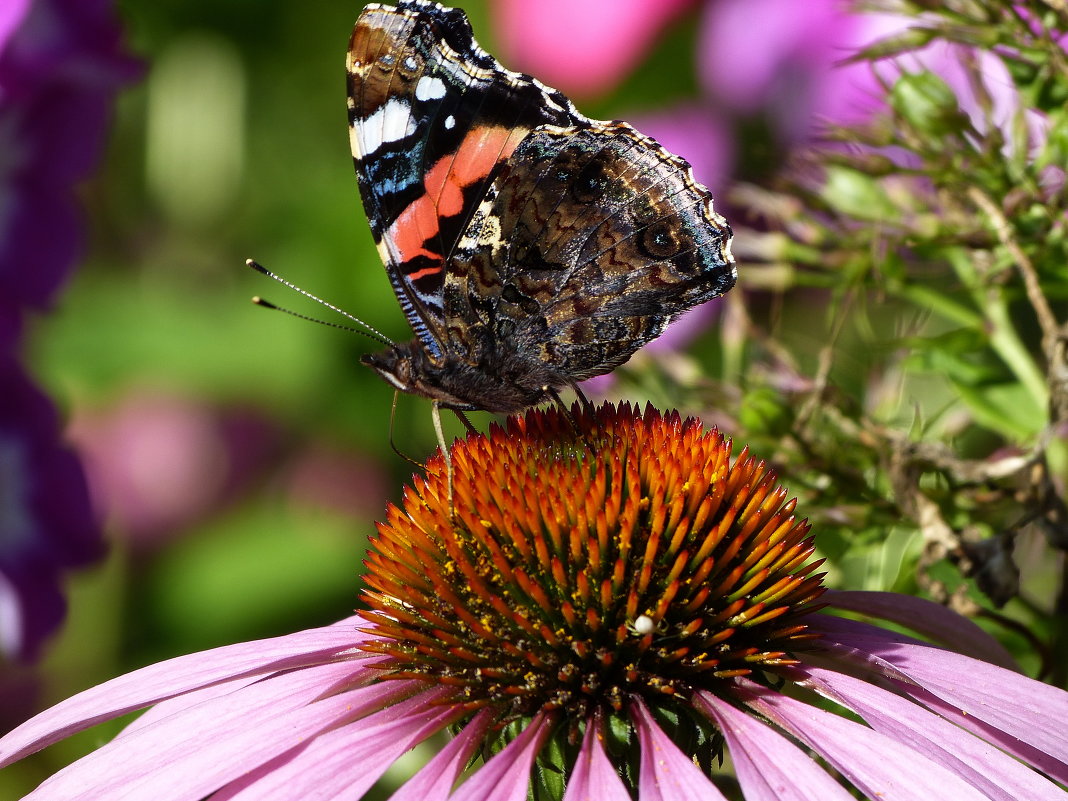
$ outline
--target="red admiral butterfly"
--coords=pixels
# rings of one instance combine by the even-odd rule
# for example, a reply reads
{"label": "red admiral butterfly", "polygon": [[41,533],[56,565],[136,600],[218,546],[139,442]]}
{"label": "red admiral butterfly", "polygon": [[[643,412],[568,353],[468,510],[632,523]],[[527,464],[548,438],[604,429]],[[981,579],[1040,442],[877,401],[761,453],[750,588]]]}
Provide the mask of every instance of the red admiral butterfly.
{"label": "red admiral butterfly", "polygon": [[581,115],[565,96],[528,76],[506,70],[476,43],[465,13],[424,0],[403,0],[395,7],[368,4],[354,27],[347,61],[351,145],[364,208],[396,296],[417,337],[362,360],[397,388],[454,409],[512,413],[554,396],[555,390],[615,369],[681,313],[729,290],[736,283],[728,223],[713,210],[711,193],[694,181],[689,164],[623,122],[598,122]]}

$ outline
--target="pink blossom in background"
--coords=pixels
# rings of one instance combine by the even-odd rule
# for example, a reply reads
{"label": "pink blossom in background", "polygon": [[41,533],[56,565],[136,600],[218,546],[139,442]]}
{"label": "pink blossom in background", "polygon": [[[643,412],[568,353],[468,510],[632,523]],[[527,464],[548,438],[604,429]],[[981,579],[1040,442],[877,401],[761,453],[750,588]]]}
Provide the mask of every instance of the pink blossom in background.
{"label": "pink blossom in background", "polygon": [[[802,4],[791,0],[717,0],[706,5],[697,57],[702,84],[712,99],[733,115],[764,117],[785,142],[803,141],[819,135],[823,124],[848,125],[862,124],[887,107],[880,77],[890,84],[903,72],[930,71],[942,78],[958,97],[961,107],[981,132],[988,125],[965,65],[973,57],[993,103],[993,123],[1011,135],[1013,120],[1020,108],[1020,96],[1002,60],[988,52],[938,40],[913,52],[876,62],[841,63],[875,42],[931,23],[926,17],[885,13],[859,13],[845,0],[811,0]],[[1036,113],[1027,113],[1032,142],[1044,134],[1044,122]]]}
{"label": "pink blossom in background", "polygon": [[527,72],[566,94],[587,97],[609,91],[640,63],[668,23],[693,4],[694,0],[565,0],[492,0],[490,9],[497,39],[507,68]]}
{"label": "pink blossom in background", "polygon": [[135,550],[155,548],[169,539],[179,536],[259,485],[301,507],[326,509],[360,518],[380,507],[388,492],[378,467],[351,453],[316,442],[292,442],[293,436],[252,409],[216,405],[160,390],[135,389],[102,409],[77,411],[70,426],[70,437],[84,459],[94,502],[108,525]]}
{"label": "pink blossom in background", "polygon": [[203,516],[221,492],[229,471],[228,454],[212,409],[205,404],[161,393],[143,392],[129,394],[105,411],[80,410],[72,422],[71,436],[84,458],[95,503],[119,535],[136,545],[167,537]]}

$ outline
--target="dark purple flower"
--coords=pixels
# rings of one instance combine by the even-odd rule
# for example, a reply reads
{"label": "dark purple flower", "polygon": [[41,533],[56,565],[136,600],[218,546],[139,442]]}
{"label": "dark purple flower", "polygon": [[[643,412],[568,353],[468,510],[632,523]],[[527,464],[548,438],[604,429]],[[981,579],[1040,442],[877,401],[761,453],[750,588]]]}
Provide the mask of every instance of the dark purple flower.
{"label": "dark purple flower", "polygon": [[53,404],[30,382],[12,356],[0,356],[0,545],[0,653],[24,660],[35,657],[44,639],[57,628],[65,613],[65,601],[59,587],[63,572],[101,557],[103,548],[100,531],[91,511],[85,477],[76,455],[59,443],[59,423]]}
{"label": "dark purple flower", "polygon": [[[160,801],[362,798],[400,756],[435,733],[453,732],[438,753],[390,797],[395,801],[520,801],[528,797],[534,768],[560,779],[554,796],[567,801],[718,801],[719,757],[727,752],[746,801],[849,801],[857,793],[881,801],[1066,801],[1056,782],[1068,780],[1068,693],[1019,675],[1005,651],[974,624],[933,603],[890,593],[824,593],[807,526],[764,464],[691,419],[608,405],[595,410],[532,412],[454,446],[451,474],[437,456],[387,515],[367,561],[365,600],[372,610],[326,627],[171,659],[90,689],[37,716],[0,739],[0,767],[103,720],[152,706],[112,741],[43,782],[25,801],[121,799]],[[887,618],[942,644],[935,645],[873,625],[826,614],[825,606]]]}
{"label": "dark purple flower", "polygon": [[99,159],[116,89],[137,75],[137,67],[121,50],[119,29],[110,0],[21,0],[5,3],[0,16],[0,208],[0,299],[0,315],[11,316],[21,307],[45,308],[74,266],[81,249],[82,231],[73,190],[77,182],[85,178]]}

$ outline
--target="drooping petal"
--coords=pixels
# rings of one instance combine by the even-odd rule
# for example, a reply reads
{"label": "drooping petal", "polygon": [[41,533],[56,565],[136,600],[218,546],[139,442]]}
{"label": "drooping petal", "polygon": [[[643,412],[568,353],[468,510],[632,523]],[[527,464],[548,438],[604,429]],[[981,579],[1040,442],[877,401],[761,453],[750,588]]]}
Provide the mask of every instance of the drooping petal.
{"label": "drooping petal", "polygon": [[607,756],[601,743],[601,736],[597,725],[593,722],[589,722],[577,760],[569,777],[563,801],[630,801],[630,796],[618,775],[616,769]]}
{"label": "drooping petal", "polygon": [[451,797],[449,801],[526,801],[532,764],[551,728],[550,720],[539,713],[519,736],[498,753],[461,785]]}
{"label": "drooping petal", "polygon": [[900,681],[900,690],[927,704],[923,689],[957,710],[956,717],[943,707],[936,710],[1045,772],[1057,781],[1068,782],[1068,738],[1064,734],[1068,713],[1068,693],[1018,674],[865,623],[822,615],[811,617],[813,629],[822,633],[821,642]]}
{"label": "drooping petal", "polygon": [[951,769],[994,801],[1066,801],[1068,794],[1027,766],[979,738],[908,700],[886,690],[850,676],[822,668],[806,667],[807,683],[819,692],[858,714],[876,730],[912,747]]}
{"label": "drooping petal", "polygon": [[[175,658],[143,668],[89,689],[62,702],[29,720],[0,739],[0,767],[95,724],[201,687],[250,675],[263,674],[325,662],[350,650],[367,637],[355,630],[361,618],[355,616],[326,627],[308,630],[276,638],[241,643]],[[354,674],[371,662],[351,661],[350,669]]]}
{"label": "drooping petal", "polygon": [[716,724],[726,739],[728,751],[734,764],[746,801],[850,801],[854,797],[812,759],[783,736],[762,722],[710,693],[700,692],[695,695],[695,702]]}
{"label": "drooping petal", "polygon": [[439,691],[430,691],[383,709],[356,722],[318,735],[243,776],[212,797],[212,801],[287,801],[297,798],[336,798],[357,799],[363,796],[398,758],[427,737],[439,731],[463,713],[455,707],[433,703],[444,694]]}
{"label": "drooping petal", "polygon": [[415,775],[390,796],[390,801],[445,801],[451,792],[459,776],[466,766],[480,744],[492,717],[488,710],[484,710],[468,723],[460,733],[451,740]]}
{"label": "drooping petal", "polygon": [[241,679],[221,682],[162,701],[148,708],[118,733],[113,740],[128,736],[169,716],[180,713],[195,706],[229,694],[263,679],[259,676],[248,676]]}
{"label": "drooping petal", "polygon": [[320,733],[379,709],[411,690],[407,682],[390,682],[387,686],[373,685],[314,700],[351,676],[352,664],[345,662],[317,666],[276,676],[167,718],[102,747],[47,779],[25,801],[51,801],[55,799],[123,799],[127,801],[197,801],[257,767]]}
{"label": "drooping petal", "polygon": [[944,798],[956,801],[988,801],[984,795],[947,768],[894,739],[835,714],[744,680],[738,680],[738,696],[752,708],[787,731],[821,756],[870,799],[881,801],[915,801],[919,799]]}
{"label": "drooping petal", "polygon": [[694,763],[672,741],[658,726],[650,713],[639,700],[632,705],[632,714],[637,732],[641,751],[639,779],[639,801],[726,801],[725,797]]}
{"label": "drooping petal", "polygon": [[1016,661],[1004,646],[972,621],[939,604],[926,599],[890,592],[827,590],[821,599],[832,607],[849,610],[895,622],[956,651],[1011,670],[1020,671]]}

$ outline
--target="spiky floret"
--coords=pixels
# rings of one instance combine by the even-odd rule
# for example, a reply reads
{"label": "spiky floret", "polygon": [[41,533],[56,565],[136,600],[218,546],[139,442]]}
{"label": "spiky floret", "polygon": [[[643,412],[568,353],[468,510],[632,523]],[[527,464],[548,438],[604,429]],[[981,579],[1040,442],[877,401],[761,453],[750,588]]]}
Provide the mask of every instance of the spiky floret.
{"label": "spiky floret", "polygon": [[367,561],[367,615],[377,636],[365,648],[388,655],[386,676],[429,680],[455,689],[451,701],[472,708],[493,707],[503,722],[543,711],[566,717],[574,726],[594,714],[622,710],[631,696],[653,702],[703,689],[715,692],[730,678],[794,662],[788,654],[811,638],[801,618],[815,609],[822,590],[807,522],[794,518],[794,505],[765,463],[743,451],[731,462],[731,442],[693,419],[607,404],[597,409],[537,409],[456,444],[453,449],[453,509],[449,507],[448,479],[439,455],[405,492],[402,506],[390,506]]}

